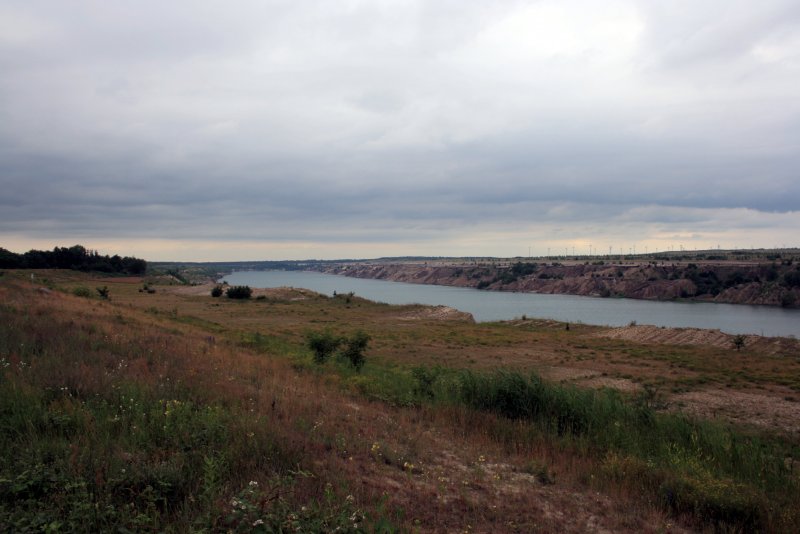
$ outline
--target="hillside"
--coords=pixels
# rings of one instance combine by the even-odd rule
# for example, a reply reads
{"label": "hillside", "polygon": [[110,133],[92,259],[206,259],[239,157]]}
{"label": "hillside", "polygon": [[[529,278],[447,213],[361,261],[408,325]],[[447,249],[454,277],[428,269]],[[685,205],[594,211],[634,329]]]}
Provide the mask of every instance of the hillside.
{"label": "hillside", "polygon": [[607,262],[601,260],[594,262],[542,262],[410,262],[368,261],[313,265],[308,268],[330,274],[413,283],[443,285],[492,290],[660,300],[685,299],[736,304],[752,304],[791,307],[800,306],[800,265],[790,262],[699,262],[668,263],[663,261]]}
{"label": "hillside", "polygon": [[[791,532],[799,519],[800,364],[797,340],[750,337],[739,352],[725,335],[705,331],[613,329],[532,320],[478,325],[458,313],[421,306],[387,306],[347,295],[331,298],[301,289],[262,290],[243,301],[215,297],[190,286],[163,286],[145,278],[101,278],[71,271],[36,271],[7,271],[0,275],[0,506],[0,522],[16,531],[200,530],[240,532],[278,530],[361,532],[687,532],[713,529]],[[312,333],[352,339],[359,330],[369,335],[365,365],[359,372],[340,357],[316,364],[307,341]]]}

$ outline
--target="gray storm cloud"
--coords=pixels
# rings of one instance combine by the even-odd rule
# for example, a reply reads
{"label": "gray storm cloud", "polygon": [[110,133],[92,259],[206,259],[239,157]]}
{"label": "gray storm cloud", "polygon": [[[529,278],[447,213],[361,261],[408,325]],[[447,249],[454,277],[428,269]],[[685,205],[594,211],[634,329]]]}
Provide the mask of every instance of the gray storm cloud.
{"label": "gray storm cloud", "polygon": [[800,9],[794,1],[760,2],[607,2],[466,2],[151,2],[124,3],[5,2],[0,8],[0,187],[0,237],[129,239],[222,240],[228,239],[365,242],[364,256],[383,243],[438,239],[445,254],[450,240],[531,229],[531,239],[601,234],[644,240],[671,233],[717,235],[733,229],[772,227],[774,235],[789,236],[798,218],[800,148]]}

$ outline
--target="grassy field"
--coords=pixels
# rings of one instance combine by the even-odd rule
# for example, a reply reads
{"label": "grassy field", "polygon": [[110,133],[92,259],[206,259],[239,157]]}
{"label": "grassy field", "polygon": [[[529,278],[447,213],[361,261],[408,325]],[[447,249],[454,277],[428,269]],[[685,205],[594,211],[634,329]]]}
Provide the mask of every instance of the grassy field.
{"label": "grassy field", "polygon": [[[800,522],[800,358],[793,340],[750,340],[741,351],[720,343],[670,344],[615,338],[604,328],[528,320],[483,324],[434,316],[423,306],[389,306],[346,295],[331,298],[301,290],[261,291],[248,301],[211,297],[207,289],[159,285],[140,278],[101,278],[65,271],[8,271],[0,277],[0,441],[0,525],[15,531],[172,531],[511,532],[608,530],[618,532],[751,531],[792,532]],[[307,343],[309,334],[353,337],[359,331],[370,336],[364,368],[358,370],[339,357],[318,365]],[[101,298],[97,288],[108,288],[108,299]],[[711,398],[723,399],[711,410]]]}

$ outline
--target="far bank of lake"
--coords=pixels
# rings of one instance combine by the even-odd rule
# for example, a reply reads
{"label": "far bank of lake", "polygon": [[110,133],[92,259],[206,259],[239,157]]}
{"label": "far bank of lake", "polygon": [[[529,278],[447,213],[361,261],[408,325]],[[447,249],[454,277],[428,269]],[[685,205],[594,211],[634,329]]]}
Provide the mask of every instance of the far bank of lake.
{"label": "far bank of lake", "polygon": [[262,288],[287,286],[304,288],[328,295],[352,292],[359,296],[370,300],[392,304],[409,304],[414,303],[449,306],[472,314],[476,321],[482,322],[514,319],[523,316],[598,325],[623,326],[632,322],[667,327],[690,327],[720,330],[732,334],[754,334],[768,336],[800,336],[800,310],[763,306],[684,302],[672,302],[527,293],[493,292],[457,287],[414,284],[355,278],[304,271],[239,271],[227,275],[221,279],[232,285],[246,285]]}

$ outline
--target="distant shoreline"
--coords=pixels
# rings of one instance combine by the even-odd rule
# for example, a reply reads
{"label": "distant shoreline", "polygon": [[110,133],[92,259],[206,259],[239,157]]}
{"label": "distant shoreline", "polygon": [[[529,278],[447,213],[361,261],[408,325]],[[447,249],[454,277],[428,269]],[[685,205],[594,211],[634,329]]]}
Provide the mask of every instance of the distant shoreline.
{"label": "distant shoreline", "polygon": [[435,262],[409,262],[397,263],[361,261],[307,265],[305,270],[352,277],[412,283],[464,287],[486,290],[602,297],[610,297],[665,301],[679,300],[733,304],[761,305],[794,308],[800,307],[800,269],[793,261],[787,264],[756,262],[670,262],[644,261],[611,263],[601,260],[593,262],[495,262],[491,263],[473,262],[457,263],[441,261]]}

